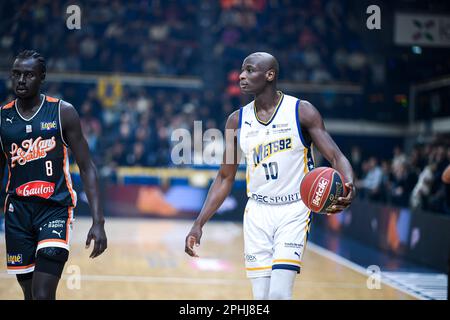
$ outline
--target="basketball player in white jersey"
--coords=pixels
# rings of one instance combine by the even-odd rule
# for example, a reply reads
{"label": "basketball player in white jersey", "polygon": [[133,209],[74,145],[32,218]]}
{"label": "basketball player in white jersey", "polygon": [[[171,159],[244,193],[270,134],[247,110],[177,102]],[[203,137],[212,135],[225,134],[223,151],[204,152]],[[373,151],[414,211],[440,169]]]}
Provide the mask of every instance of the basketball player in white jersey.
{"label": "basketball player in white jersey", "polygon": [[[324,157],[344,176],[349,193],[344,197],[339,198],[337,202],[327,213],[331,214],[338,213],[350,205],[355,193],[352,167],[325,129],[321,116],[315,107],[308,102],[285,94],[277,90],[278,63],[274,57],[268,53],[258,52],[250,55],[244,60],[240,77],[240,85],[242,93],[254,95],[255,99],[247,105],[232,113],[227,120],[226,129],[235,131],[234,139],[227,140],[223,161],[217,176],[211,186],[203,207],[186,238],[185,251],[189,256],[198,257],[193,247],[199,245],[204,224],[213,216],[230,192],[234,181],[239,162],[238,152],[242,152],[246,159],[247,171],[247,194],[249,198],[244,214],[244,224],[245,262],[247,275],[251,280],[254,299],[291,299],[295,277],[300,270],[310,224],[311,212],[300,199],[299,189],[301,181],[305,174],[314,168],[311,150],[313,143]],[[229,158],[234,160],[227,164]]]}

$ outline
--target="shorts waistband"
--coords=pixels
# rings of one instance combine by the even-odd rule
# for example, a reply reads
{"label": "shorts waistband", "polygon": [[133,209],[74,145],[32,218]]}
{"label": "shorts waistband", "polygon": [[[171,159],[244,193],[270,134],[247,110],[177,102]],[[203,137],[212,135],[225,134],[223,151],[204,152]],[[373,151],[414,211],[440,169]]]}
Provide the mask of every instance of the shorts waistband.
{"label": "shorts waistband", "polygon": [[272,196],[262,195],[250,192],[248,195],[249,197],[250,198],[256,201],[261,203],[268,204],[279,205],[292,203],[297,202],[301,200],[300,193],[300,192],[295,193],[287,195],[276,196]]}
{"label": "shorts waistband", "polygon": [[9,201],[10,200],[17,202],[16,201],[23,203],[34,204],[47,206],[52,207],[72,207],[69,205],[63,205],[54,201],[43,199],[36,197],[22,197],[15,194],[8,194]]}

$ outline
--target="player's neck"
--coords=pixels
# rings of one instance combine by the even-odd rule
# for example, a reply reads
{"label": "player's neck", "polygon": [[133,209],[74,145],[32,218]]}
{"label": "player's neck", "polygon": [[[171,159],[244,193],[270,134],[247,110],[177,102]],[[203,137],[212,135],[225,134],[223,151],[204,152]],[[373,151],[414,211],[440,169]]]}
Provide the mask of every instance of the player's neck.
{"label": "player's neck", "polygon": [[270,110],[274,108],[278,103],[282,93],[275,88],[272,89],[261,93],[255,96],[255,107],[259,110]]}
{"label": "player's neck", "polygon": [[45,98],[40,96],[42,95],[39,92],[38,94],[29,98],[24,99],[20,98],[17,99],[17,106],[19,109],[20,110],[27,111],[32,110],[39,107],[43,101],[40,100]]}

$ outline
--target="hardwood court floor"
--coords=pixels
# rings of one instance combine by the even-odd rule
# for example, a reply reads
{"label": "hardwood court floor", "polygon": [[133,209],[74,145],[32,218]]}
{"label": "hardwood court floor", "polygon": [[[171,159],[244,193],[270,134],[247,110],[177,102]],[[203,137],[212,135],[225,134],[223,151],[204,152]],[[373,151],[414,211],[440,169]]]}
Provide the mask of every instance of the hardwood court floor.
{"label": "hardwood court floor", "polygon": [[[238,223],[210,221],[205,227],[201,246],[197,249],[201,258],[195,259],[184,254],[184,239],[191,226],[191,221],[108,218],[105,226],[108,237],[108,249],[103,255],[95,259],[89,258],[93,243],[90,249],[86,250],[84,244],[91,220],[87,218],[80,218],[75,221],[70,257],[65,269],[57,293],[57,299],[162,299],[166,300],[179,299],[218,299],[231,300],[252,299],[250,281],[246,278],[244,270],[242,225]],[[381,289],[369,290],[366,285],[367,276],[314,250],[316,246],[308,244],[304,258],[302,272],[297,278],[293,295],[293,299],[413,299],[415,298],[385,284],[381,284]],[[14,277],[6,274],[4,234],[0,236],[0,299],[22,299],[21,291]]]}

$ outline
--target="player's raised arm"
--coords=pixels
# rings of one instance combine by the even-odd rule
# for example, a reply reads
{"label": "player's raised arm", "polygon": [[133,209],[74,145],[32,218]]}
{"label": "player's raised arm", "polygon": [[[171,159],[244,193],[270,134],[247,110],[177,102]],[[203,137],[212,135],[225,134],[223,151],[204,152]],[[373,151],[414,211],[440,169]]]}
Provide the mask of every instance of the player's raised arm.
{"label": "player's raised arm", "polygon": [[94,248],[90,256],[92,259],[102,254],[107,247],[107,240],[104,228],[104,218],[100,202],[97,174],[95,166],[91,158],[88,145],[82,133],[79,116],[77,112],[72,105],[63,101],[61,103],[61,120],[63,131],[64,139],[72,151],[74,155],[77,164],[80,170],[80,174],[89,203],[93,221],[92,226],[88,234],[86,242],[86,248],[88,248],[93,238],[95,243]]}
{"label": "player's raised arm", "polygon": [[[225,151],[223,157],[223,161],[216,177],[209,190],[207,197],[199,215],[193,225],[185,240],[185,251],[189,256],[198,257],[197,253],[194,250],[194,245],[199,245],[202,234],[202,228],[207,221],[214,215],[229,194],[232,188],[239,163],[239,149],[237,145],[237,133],[239,118],[239,111],[236,111],[229,116],[226,125],[226,131],[233,130],[235,134],[234,134],[232,139],[226,139],[225,144]],[[226,133],[224,137],[228,137]],[[233,156],[229,156],[231,152]]]}
{"label": "player's raised arm", "polygon": [[310,103],[308,101],[302,100],[299,104],[299,116],[302,129],[302,132],[307,140],[313,142],[323,156],[329,161],[332,166],[344,176],[346,183],[345,184],[349,191],[346,197],[340,197],[335,205],[328,212],[331,214],[337,213],[343,210],[349,206],[355,196],[355,192],[353,170],[349,161],[344,155],[326,130],[321,116],[317,109]]}

